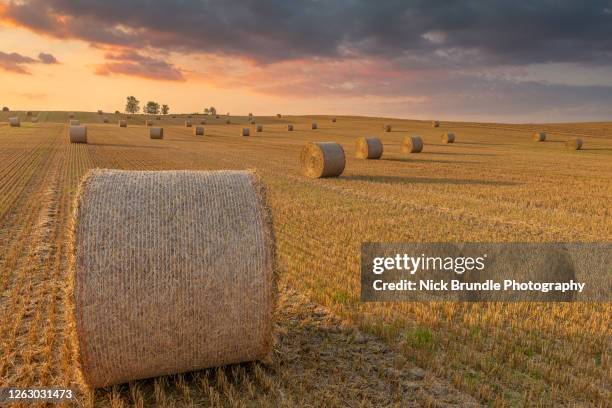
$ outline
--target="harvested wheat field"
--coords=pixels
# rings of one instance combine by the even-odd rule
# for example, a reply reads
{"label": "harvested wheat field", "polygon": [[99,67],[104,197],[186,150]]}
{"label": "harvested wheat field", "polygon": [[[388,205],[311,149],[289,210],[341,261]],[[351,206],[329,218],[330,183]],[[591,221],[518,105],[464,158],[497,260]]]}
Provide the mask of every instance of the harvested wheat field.
{"label": "harvested wheat field", "polygon": [[[337,123],[324,116],[257,116],[265,131],[252,137],[242,137],[241,129],[250,125],[248,116],[233,116],[230,125],[212,115],[207,116],[206,137],[197,137],[185,125],[186,115],[162,116],[158,123],[164,130],[163,140],[151,140],[142,127],[146,116],[109,115],[109,125],[95,112],[74,112],[74,118],[87,126],[87,144],[71,144],[66,135],[69,112],[39,112],[39,123],[21,122],[21,127],[9,127],[8,116],[25,117],[25,112],[0,112],[0,386],[52,386],[76,388],[83,406],[229,406],[234,407],[333,406],[607,406],[611,400],[611,306],[605,303],[360,303],[360,244],[368,241],[401,242],[610,242],[612,234],[612,123],[513,125],[447,122],[434,129],[431,121],[393,120],[387,118],[339,117]],[[274,223],[278,271],[278,305],[275,313],[273,353],[268,359],[137,381],[92,391],[84,388],[75,364],[77,354],[71,336],[68,289],[73,204],[81,178],[95,167],[128,170],[255,170],[265,185]],[[338,142],[346,152],[346,167],[340,177],[315,179],[303,177],[298,159],[306,142]],[[380,160],[355,159],[355,139],[363,136],[380,138],[385,150]],[[402,153],[403,137],[420,134],[425,147],[419,155]],[[454,144],[441,143],[442,131],[459,135]],[[582,139],[582,150],[570,150],[564,144],[574,138]],[[546,140],[535,144],[532,139],[534,132],[546,132]],[[125,120],[128,128],[118,128],[118,120]]]}

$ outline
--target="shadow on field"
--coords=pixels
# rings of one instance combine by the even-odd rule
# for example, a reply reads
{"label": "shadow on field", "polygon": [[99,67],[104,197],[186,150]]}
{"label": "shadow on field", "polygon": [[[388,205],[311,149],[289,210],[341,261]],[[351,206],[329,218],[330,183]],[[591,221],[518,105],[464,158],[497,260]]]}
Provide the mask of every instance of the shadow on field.
{"label": "shadow on field", "polygon": [[126,144],[94,143],[88,143],[88,145],[94,146],[115,147],[137,148],[156,149],[168,149],[168,147],[166,146],[156,146],[152,145],[150,146],[136,145]]}
{"label": "shadow on field", "polygon": [[391,157],[387,158],[381,158],[380,161],[404,162],[409,163],[426,163],[447,164],[479,164],[482,162],[472,161],[448,160],[427,160],[412,158],[394,158]]}
{"label": "shadow on field", "polygon": [[340,178],[344,180],[361,181],[378,182],[394,184],[439,184],[462,185],[480,185],[503,186],[512,186],[519,185],[519,183],[511,182],[490,180],[468,179],[431,178],[421,177],[384,176],[360,175],[347,175]]}

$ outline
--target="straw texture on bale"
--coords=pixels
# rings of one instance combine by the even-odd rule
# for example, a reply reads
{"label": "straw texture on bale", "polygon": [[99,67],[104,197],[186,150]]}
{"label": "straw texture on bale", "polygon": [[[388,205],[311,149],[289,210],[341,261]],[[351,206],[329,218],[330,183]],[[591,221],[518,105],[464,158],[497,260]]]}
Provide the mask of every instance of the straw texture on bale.
{"label": "straw texture on bale", "polygon": [[76,126],[70,126],[69,129],[69,139],[71,143],[87,143],[87,130],[86,126],[74,125]]}
{"label": "straw texture on bale", "polygon": [[151,127],[149,131],[150,138],[153,139],[163,139],[164,134],[163,132],[163,128],[161,127]]}
{"label": "straw texture on bale", "polygon": [[440,126],[440,125],[439,121],[432,121],[432,127],[436,128]]}
{"label": "straw texture on bale", "polygon": [[262,132],[263,130],[263,125],[259,124],[258,126],[257,124],[256,131],[258,132]]}
{"label": "straw texture on bale", "polygon": [[119,122],[118,123],[120,127],[127,127],[127,121],[125,120],[119,120]]}
{"label": "straw texture on bale", "polygon": [[10,117],[9,119],[9,123],[11,127],[20,127],[20,118],[18,117]]}
{"label": "straw texture on bale", "polygon": [[69,126],[80,126],[80,121],[78,120],[70,120],[69,122]]}
{"label": "straw texture on bale", "polygon": [[255,174],[247,171],[129,171],[96,169],[82,181],[77,199],[73,228],[73,261],[71,265],[72,305],[75,329],[74,337],[81,374],[86,383],[95,388],[141,379],[266,358],[271,354],[273,342],[273,318],[276,296],[274,237],[264,189]]}
{"label": "straw texture on bale", "polygon": [[192,122],[190,120],[186,120],[185,123],[185,127],[192,127]]}
{"label": "straw texture on bale", "polygon": [[574,138],[569,140],[566,142],[566,147],[571,150],[579,150],[581,149],[583,144],[582,139],[578,138]]}
{"label": "straw texture on bale", "polygon": [[402,146],[402,153],[418,153],[422,152],[423,148],[423,139],[419,136],[406,136],[403,141]]}
{"label": "straw texture on bale", "polygon": [[382,156],[383,152],[383,144],[379,138],[371,137],[367,138],[365,137],[361,137],[356,140],[356,148],[355,157],[362,159],[378,159]]}
{"label": "straw texture on bale", "polygon": [[392,126],[388,124],[384,126],[384,131],[387,132],[391,132],[392,128]]}
{"label": "straw texture on bale", "polygon": [[442,142],[445,143],[454,143],[455,141],[455,134],[453,133],[444,133],[441,138]]}
{"label": "straw texture on bale", "polygon": [[318,128],[317,123],[312,123],[311,125],[311,129],[316,130]]}
{"label": "straw texture on bale", "polygon": [[287,130],[289,131],[293,131],[294,129],[293,125],[292,124],[288,124],[287,126]]}
{"label": "straw texture on bale", "polygon": [[332,177],[336,177],[341,175],[345,167],[346,160],[344,150],[340,144],[333,142],[310,142],[305,145],[300,156],[300,160],[303,174],[308,177],[313,178]]}
{"label": "straw texture on bale", "polygon": [[537,142],[544,142],[546,138],[546,134],[543,132],[537,132],[533,134],[533,140]]}
{"label": "straw texture on bale", "polygon": [[194,127],[194,135],[199,136],[203,136],[205,133],[205,128],[202,126],[198,126]]}
{"label": "straw texture on bale", "polygon": [[250,134],[250,129],[248,128],[242,128],[242,130],[241,135],[244,136],[249,136]]}

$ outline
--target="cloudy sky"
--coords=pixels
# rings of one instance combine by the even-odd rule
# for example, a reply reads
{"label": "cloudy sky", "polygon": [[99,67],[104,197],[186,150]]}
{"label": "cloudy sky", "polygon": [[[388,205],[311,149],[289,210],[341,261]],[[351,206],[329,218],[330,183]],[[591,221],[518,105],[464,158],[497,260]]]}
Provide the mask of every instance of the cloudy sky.
{"label": "cloudy sky", "polygon": [[540,122],[597,120],[612,120],[612,0],[577,1],[557,0],[466,0],[462,1],[386,0],[184,0],[171,2],[159,0],[28,0],[12,1],[0,0],[0,104],[16,109],[107,110],[123,109],[125,96],[134,94],[143,102],[151,100],[169,104],[174,112],[195,112],[213,104],[222,112],[266,114],[314,114],[318,113],[515,122]]}

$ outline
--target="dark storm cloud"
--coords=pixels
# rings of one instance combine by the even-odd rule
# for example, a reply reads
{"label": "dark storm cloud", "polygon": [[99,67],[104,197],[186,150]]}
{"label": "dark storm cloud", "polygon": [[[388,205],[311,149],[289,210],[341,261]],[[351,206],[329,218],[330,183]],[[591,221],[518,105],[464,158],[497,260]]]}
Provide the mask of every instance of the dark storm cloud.
{"label": "dark storm cloud", "polygon": [[14,52],[12,53],[7,53],[0,51],[0,69],[11,72],[22,74],[31,74],[27,66],[31,64],[41,63],[46,64],[54,64],[58,63],[57,59],[53,55],[46,53],[39,53],[39,59],[34,59]]}
{"label": "dark storm cloud", "polygon": [[153,58],[139,54],[135,52],[123,52],[118,54],[108,53],[104,56],[107,62],[96,67],[96,73],[103,76],[115,74],[127,75],[150,79],[173,81],[183,81],[185,80],[181,71],[172,64],[160,59]]}
{"label": "dark storm cloud", "polygon": [[452,2],[424,1],[314,0],[296,1],[276,0],[246,1],[224,0],[187,0],[172,2],[158,0],[106,1],[32,0],[9,3],[4,12],[4,17],[24,26],[59,37],[76,37],[90,42],[134,47],[146,45],[169,50],[213,52],[247,56],[258,60],[277,61],[306,56],[339,57],[353,53],[394,58],[403,53],[422,60],[435,53],[468,62],[476,57],[481,64],[519,64],[550,62],[604,63],[612,60],[612,0],[577,1],[467,0]]}

